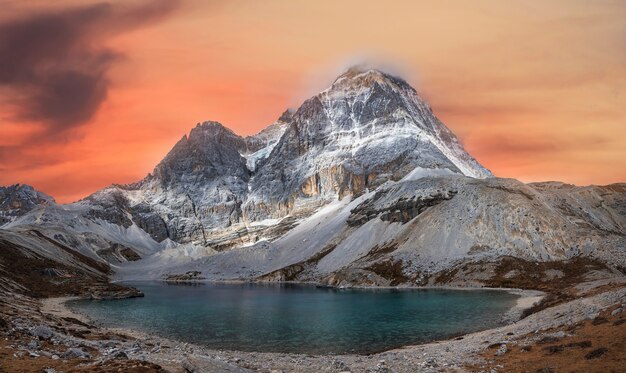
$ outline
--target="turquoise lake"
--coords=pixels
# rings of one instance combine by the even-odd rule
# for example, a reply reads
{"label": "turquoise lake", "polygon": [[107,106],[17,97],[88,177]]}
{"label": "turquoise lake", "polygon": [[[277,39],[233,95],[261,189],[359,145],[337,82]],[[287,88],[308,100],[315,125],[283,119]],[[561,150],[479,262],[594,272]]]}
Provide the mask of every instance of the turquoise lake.
{"label": "turquoise lake", "polygon": [[126,284],[137,287],[146,294],[144,298],[100,301],[83,300],[70,302],[69,306],[108,326],[125,327],[144,331],[186,342],[200,344],[216,349],[268,352],[289,352],[314,354],[329,353],[370,353],[412,344],[417,344],[437,340],[501,325],[502,316],[515,304],[518,296],[504,291],[478,290],[396,289],[363,290],[323,288],[305,285],[285,284],[221,284],[171,285],[161,282],[135,282]]}

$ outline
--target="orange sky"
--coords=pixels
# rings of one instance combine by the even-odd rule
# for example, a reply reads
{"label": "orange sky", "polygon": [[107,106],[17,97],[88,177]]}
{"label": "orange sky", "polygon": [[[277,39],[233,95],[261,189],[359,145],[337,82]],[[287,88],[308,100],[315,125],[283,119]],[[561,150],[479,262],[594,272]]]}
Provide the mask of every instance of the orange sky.
{"label": "orange sky", "polygon": [[[108,184],[134,182],[149,173],[179,138],[201,120],[217,120],[241,135],[253,134],[275,120],[287,107],[297,107],[306,98],[327,87],[342,70],[354,63],[369,63],[405,77],[429,102],[438,116],[460,137],[467,150],[499,177],[513,177],[523,181],[560,180],[577,184],[603,184],[626,181],[626,3],[622,1],[390,1],[385,3],[361,1],[196,1],[184,1],[158,13],[148,22],[136,17],[103,16],[94,32],[82,39],[79,52],[107,50],[115,56],[100,66],[107,93],[88,118],[68,126],[29,114],[30,106],[14,98],[37,81],[3,83],[0,70],[0,185],[26,182],[64,202],[75,201]],[[58,14],[92,4],[70,0],[50,8],[44,1],[24,2],[0,0],[3,10],[0,25],[41,14]],[[37,66],[39,70],[58,65],[53,54]],[[112,10],[126,6],[127,2],[113,3]],[[64,62],[82,64],[81,57]],[[53,131],[63,128],[58,137]]]}

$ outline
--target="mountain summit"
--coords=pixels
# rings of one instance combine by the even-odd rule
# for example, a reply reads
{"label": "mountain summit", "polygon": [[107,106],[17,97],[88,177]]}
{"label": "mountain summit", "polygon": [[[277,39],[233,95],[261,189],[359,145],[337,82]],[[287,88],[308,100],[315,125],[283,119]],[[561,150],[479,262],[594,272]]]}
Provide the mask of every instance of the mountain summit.
{"label": "mountain summit", "polygon": [[[293,115],[291,122],[270,156],[251,180],[251,195],[243,210],[255,217],[278,217],[282,212],[268,210],[266,201],[272,201],[277,206],[287,206],[287,210],[302,197],[308,198],[315,197],[325,200],[348,195],[357,195],[391,180],[399,180],[417,167],[428,169],[442,169],[476,178],[489,177],[493,175],[465,151],[454,134],[434,116],[431,109],[409,84],[402,80],[377,70],[361,70],[353,68],[338,77],[330,87],[319,94],[305,101]],[[257,208],[258,201],[262,207]]]}
{"label": "mountain summit", "polygon": [[241,137],[219,123],[210,121],[200,123],[181,139],[155,168],[153,173],[140,182],[125,186],[113,186],[91,196],[85,201],[98,207],[88,214],[128,227],[133,223],[158,241],[168,238],[174,242],[213,246],[224,240],[231,240],[231,234],[243,237],[243,241],[257,238],[249,236],[250,224],[269,219],[282,219],[287,216],[306,216],[327,203],[349,196],[358,196],[389,181],[398,181],[417,169],[440,170],[476,178],[492,177],[491,173],[466,153],[453,133],[435,117],[431,109],[404,80],[378,70],[354,68],[348,70],[338,77],[329,88],[305,101],[297,110],[287,110],[272,124],[254,136]]}
{"label": "mountain summit", "polygon": [[340,75],[327,89],[306,100],[298,109],[286,111],[273,123],[254,136],[241,137],[218,122],[201,122],[179,141],[147,177],[135,184],[110,186],[74,204],[58,205],[30,190],[18,194],[15,187],[5,190],[4,231],[37,232],[95,259],[115,264],[119,278],[161,278],[169,273],[201,272],[205,278],[218,280],[247,279],[312,281],[336,285],[365,284],[435,284],[444,272],[467,264],[478,266],[466,275],[489,279],[492,263],[508,256],[533,261],[563,260],[585,254],[626,268],[624,253],[626,223],[623,204],[626,194],[625,185],[581,188],[554,183],[530,184],[495,177],[464,150],[456,136],[435,116],[431,108],[406,81],[378,70],[353,68]]}

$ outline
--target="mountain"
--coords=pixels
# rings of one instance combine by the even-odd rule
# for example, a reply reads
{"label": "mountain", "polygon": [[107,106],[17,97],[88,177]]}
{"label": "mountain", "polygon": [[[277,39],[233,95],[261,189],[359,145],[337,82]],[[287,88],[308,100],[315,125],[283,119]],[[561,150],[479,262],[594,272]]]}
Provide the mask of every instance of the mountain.
{"label": "mountain", "polygon": [[259,163],[268,157],[286,130],[293,117],[293,111],[288,109],[280,116],[276,122],[265,128],[254,136],[248,136],[244,138],[245,144],[245,148],[240,150],[245,158],[247,167],[253,172],[257,170]]}
{"label": "mountain", "polygon": [[16,218],[23,215],[38,206],[53,203],[55,199],[39,191],[35,190],[32,186],[21,184],[16,184],[5,187],[0,187],[0,226],[15,219]]}
{"label": "mountain", "polygon": [[111,186],[73,204],[59,205],[52,200],[23,198],[19,201],[43,201],[13,203],[2,229],[29,235],[34,231],[91,259],[110,264],[119,279],[161,278],[170,274],[197,270],[208,279],[283,280],[313,281],[335,285],[439,284],[451,281],[473,281],[481,284],[497,275],[505,258],[534,262],[553,261],[582,257],[601,262],[617,271],[626,271],[626,185],[578,187],[560,183],[525,184],[515,180],[496,178],[465,151],[456,136],[434,115],[430,107],[406,81],[377,70],[352,68],[337,78],[328,89],[305,101],[298,109],[285,111],[278,120],[254,136],[241,137],[217,122],[201,122],[179,141],[147,177],[133,184]]}
{"label": "mountain", "polygon": [[280,217],[297,206],[299,201],[317,199],[323,204],[330,200],[348,195],[359,195],[390,180],[398,180],[417,167],[433,169],[443,168],[472,177],[483,178],[493,176],[464,150],[452,132],[434,116],[430,108],[405,81],[376,70],[361,70],[352,68],[337,78],[331,87],[308,100],[294,113],[288,128],[274,149],[272,155],[252,178],[250,195],[243,208],[245,213],[253,220]]}

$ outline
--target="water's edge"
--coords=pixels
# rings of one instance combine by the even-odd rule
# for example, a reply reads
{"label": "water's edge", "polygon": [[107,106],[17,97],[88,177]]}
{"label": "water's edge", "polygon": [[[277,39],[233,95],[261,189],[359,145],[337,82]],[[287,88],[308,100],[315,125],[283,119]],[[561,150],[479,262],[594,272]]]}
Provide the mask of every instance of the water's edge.
{"label": "water's edge", "polygon": [[[446,338],[433,340],[415,344],[402,344],[401,346],[372,351],[367,353],[323,353],[285,352],[296,355],[368,355],[398,349],[424,345],[457,339],[463,336],[494,330],[517,322],[524,311],[540,301],[546,294],[540,291],[510,288],[468,287],[426,286],[402,286],[400,287],[352,287],[348,288],[330,287],[340,290],[420,290],[489,291],[504,291],[519,296],[514,304],[502,317],[502,321],[497,325],[465,333],[451,335]],[[82,300],[86,298],[76,297],[47,298],[43,302],[42,312],[60,315],[64,317],[73,317],[81,321],[106,329],[141,338],[149,337],[158,338],[176,343],[182,343],[200,346],[206,349],[218,351],[228,351],[248,353],[253,353],[253,351],[244,350],[215,348],[201,343],[187,342],[173,336],[166,336],[162,334],[148,331],[133,327],[107,326],[84,312],[68,304],[72,301]],[[204,283],[223,284],[248,284],[259,285],[259,282],[239,281],[200,281]],[[289,282],[298,285],[318,285],[314,283],[307,283]],[[150,283],[156,282],[151,280],[132,282],[137,283],[143,282]],[[124,283],[127,281],[119,281]]]}

